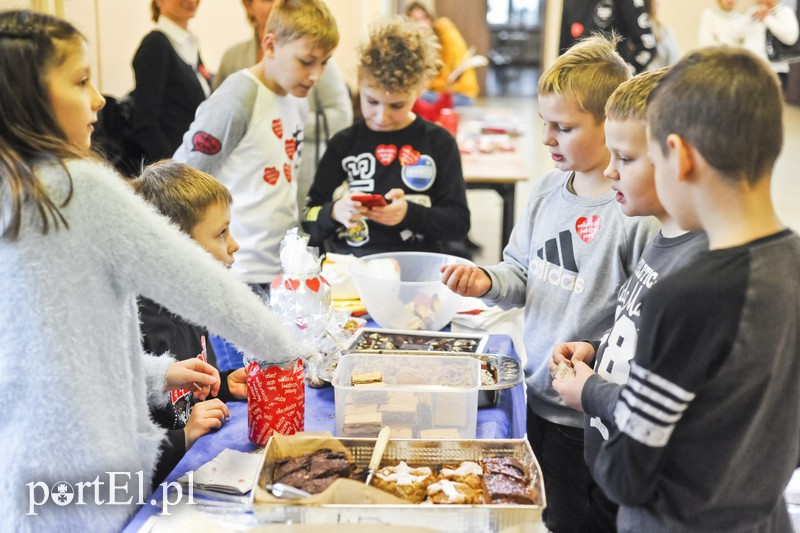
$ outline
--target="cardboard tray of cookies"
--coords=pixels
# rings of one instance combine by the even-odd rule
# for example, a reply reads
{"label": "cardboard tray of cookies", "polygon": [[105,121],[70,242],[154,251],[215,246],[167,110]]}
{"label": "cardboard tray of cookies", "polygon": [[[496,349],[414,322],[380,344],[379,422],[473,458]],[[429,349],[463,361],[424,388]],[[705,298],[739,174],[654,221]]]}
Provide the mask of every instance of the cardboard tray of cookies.
{"label": "cardboard tray of cookies", "polygon": [[[371,485],[364,485],[363,479],[377,440],[362,438],[335,438],[327,434],[299,434],[292,436],[275,435],[266,446],[253,492],[254,513],[260,522],[330,523],[365,523],[429,527],[439,523],[449,531],[499,530],[519,525],[539,523],[546,504],[545,488],[537,461],[526,439],[492,440],[448,440],[390,439]],[[298,500],[280,500],[268,492],[267,485],[285,482],[292,483],[294,478],[314,495]],[[301,461],[312,465],[303,473],[294,470]],[[399,479],[413,479],[411,486]]]}

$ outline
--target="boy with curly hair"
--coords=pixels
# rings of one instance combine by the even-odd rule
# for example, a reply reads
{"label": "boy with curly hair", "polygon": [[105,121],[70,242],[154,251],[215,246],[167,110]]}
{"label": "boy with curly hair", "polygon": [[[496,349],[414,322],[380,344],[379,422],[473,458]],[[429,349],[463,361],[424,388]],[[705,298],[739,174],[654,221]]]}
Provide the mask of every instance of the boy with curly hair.
{"label": "boy with curly hair", "polygon": [[[412,21],[397,17],[371,31],[369,42],[360,49],[358,75],[362,120],[333,137],[321,161],[310,192],[303,227],[311,236],[312,244],[319,245],[331,237],[334,251],[359,256],[396,250],[441,252],[440,242],[464,239],[469,229],[470,218],[459,152],[454,138],[446,130],[415,115],[411,109],[430,78],[435,75],[439,66],[437,46],[430,32],[424,32]],[[379,195],[381,205],[367,205],[358,199],[367,194]],[[350,190],[335,200],[334,193],[345,182]]]}

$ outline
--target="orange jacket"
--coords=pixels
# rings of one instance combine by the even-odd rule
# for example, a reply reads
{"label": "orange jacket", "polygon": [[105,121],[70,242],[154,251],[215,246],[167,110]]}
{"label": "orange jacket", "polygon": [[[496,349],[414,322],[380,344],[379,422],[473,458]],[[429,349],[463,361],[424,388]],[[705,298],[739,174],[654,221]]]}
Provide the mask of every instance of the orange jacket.
{"label": "orange jacket", "polygon": [[[434,31],[441,45],[440,55],[443,65],[437,77],[430,81],[428,85],[429,89],[438,92],[448,91],[447,79],[449,75],[467,56],[468,47],[463,37],[452,21],[445,17],[439,17],[433,24]],[[480,92],[476,74],[474,69],[469,69],[462,74],[459,79],[449,87],[449,92],[462,94],[475,99]]]}

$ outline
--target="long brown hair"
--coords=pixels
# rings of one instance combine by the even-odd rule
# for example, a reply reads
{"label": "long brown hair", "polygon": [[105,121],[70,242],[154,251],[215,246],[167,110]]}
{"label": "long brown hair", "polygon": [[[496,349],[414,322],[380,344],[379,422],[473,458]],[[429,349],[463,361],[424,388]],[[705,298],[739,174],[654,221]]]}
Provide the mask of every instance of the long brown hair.
{"label": "long brown hair", "polygon": [[0,202],[0,238],[13,240],[18,237],[22,221],[22,206],[31,201],[40,215],[42,232],[46,234],[51,224],[55,227],[68,224],[59,210],[68,203],[72,194],[71,176],[67,175],[70,182],[69,193],[61,205],[57,206],[37,178],[35,172],[35,165],[48,160],[61,162],[65,159],[89,155],[68,142],[66,135],[56,121],[49,95],[46,77],[49,70],[63,63],[70,48],[69,43],[83,38],[79,31],[66,21],[45,14],[21,10],[0,13]]}

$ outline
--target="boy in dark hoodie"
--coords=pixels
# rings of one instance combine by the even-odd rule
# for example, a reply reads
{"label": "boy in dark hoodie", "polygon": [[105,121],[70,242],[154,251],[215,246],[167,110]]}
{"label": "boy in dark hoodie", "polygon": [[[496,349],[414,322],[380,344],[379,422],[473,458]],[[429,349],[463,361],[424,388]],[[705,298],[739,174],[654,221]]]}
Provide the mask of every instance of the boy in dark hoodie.
{"label": "boy in dark hoodie", "polygon": [[[165,160],[146,167],[140,176],[133,181],[135,191],[152,204],[228,269],[234,261],[233,254],[240,248],[229,232],[232,197],[226,187],[209,175],[184,164],[169,160]],[[151,409],[152,418],[161,426],[172,430],[165,441],[153,483],[160,483],[199,437],[221,426],[230,414],[224,402],[247,399],[246,376],[244,368],[220,372],[221,383],[218,397],[192,404],[192,390],[173,391],[171,401],[165,406]],[[138,301],[143,345],[146,352],[158,355],[166,354],[180,361],[199,356],[216,367],[216,359],[206,330],[189,322],[149,299],[140,296]]]}

